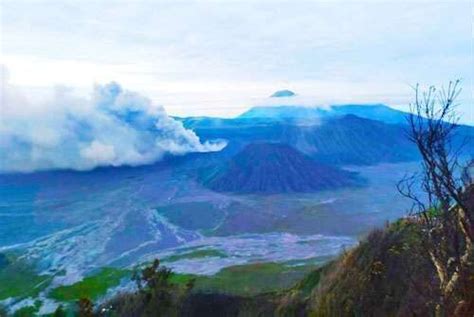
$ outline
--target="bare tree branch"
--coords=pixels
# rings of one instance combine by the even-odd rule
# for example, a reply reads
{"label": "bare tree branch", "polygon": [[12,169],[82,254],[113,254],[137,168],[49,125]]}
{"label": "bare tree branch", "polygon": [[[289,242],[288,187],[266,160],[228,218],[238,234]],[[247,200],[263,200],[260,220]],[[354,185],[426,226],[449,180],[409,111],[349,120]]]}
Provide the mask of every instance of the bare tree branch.
{"label": "bare tree branch", "polygon": [[403,196],[412,200],[413,204],[409,214],[417,218],[422,230],[423,244],[436,271],[439,283],[440,298],[438,302],[438,313],[442,312],[446,313],[447,306],[461,279],[465,277],[466,267],[471,264],[474,253],[473,241],[474,235],[472,224],[472,207],[466,203],[465,194],[467,188],[472,185],[472,169],[474,164],[472,159],[468,161],[468,165],[463,166],[460,161],[467,139],[458,146],[452,141],[457,135],[459,118],[456,113],[457,99],[461,91],[459,79],[438,90],[434,86],[430,86],[426,91],[421,92],[418,84],[414,87],[415,93],[415,100],[410,106],[410,114],[407,119],[408,125],[407,137],[417,146],[422,159],[421,172],[410,176],[406,175],[397,185],[398,190]]}

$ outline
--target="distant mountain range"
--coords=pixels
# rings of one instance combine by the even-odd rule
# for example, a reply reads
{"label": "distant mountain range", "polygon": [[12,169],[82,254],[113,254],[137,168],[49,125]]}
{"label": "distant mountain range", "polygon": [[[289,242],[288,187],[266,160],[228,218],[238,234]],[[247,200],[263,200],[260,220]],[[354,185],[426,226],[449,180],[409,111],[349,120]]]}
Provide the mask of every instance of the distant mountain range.
{"label": "distant mountain range", "polygon": [[409,113],[394,109],[383,104],[350,104],[323,106],[304,106],[300,104],[303,102],[296,93],[290,90],[279,90],[272,94],[268,100],[268,104],[252,107],[237,118],[250,119],[260,119],[264,118],[274,120],[279,120],[292,121],[300,124],[302,119],[309,122],[328,117],[341,116],[349,114],[357,115],[362,118],[371,119],[393,124],[405,124]]}
{"label": "distant mountain range", "polygon": [[351,104],[345,105],[334,105],[326,107],[318,107],[296,106],[289,105],[275,106],[258,106],[250,109],[239,116],[239,118],[250,118],[254,119],[259,118],[265,118],[277,120],[283,120],[302,119],[311,120],[329,117],[340,116],[351,114],[363,118],[381,121],[386,123],[395,124],[405,124],[407,119],[408,113],[394,109],[382,104],[365,105]]}
{"label": "distant mountain range", "polygon": [[[406,120],[408,113],[394,109],[382,104],[366,105],[349,104],[324,107],[311,107],[294,105],[268,106],[253,107],[239,116],[231,119],[204,117],[192,117],[180,119],[186,127],[192,129],[204,140],[226,139],[229,143],[226,149],[218,155],[230,157],[235,154],[248,144],[259,142],[276,142],[290,145],[301,152],[320,162],[327,164],[350,165],[368,165],[386,162],[399,162],[417,160],[419,156],[416,147],[406,138],[407,128]],[[454,143],[461,144],[466,138],[471,146],[474,139],[474,127],[460,125]],[[290,91],[282,90],[273,94],[272,100],[280,100],[284,103],[291,103],[296,94]],[[470,146],[466,148],[472,152],[474,147]]]}
{"label": "distant mountain range", "polygon": [[276,142],[290,145],[296,149],[318,161],[328,164],[348,164],[365,165],[383,162],[398,162],[414,160],[418,158],[417,151],[413,144],[408,141],[405,134],[406,126],[387,124],[379,121],[361,118],[354,115],[344,115],[340,116],[323,118],[313,124],[296,124],[292,122],[269,120],[262,118],[254,119],[238,118],[234,119],[188,118],[183,121],[185,126],[194,130],[203,140],[226,139],[228,143],[227,147],[218,155],[232,156],[242,149],[246,144],[262,142]]}
{"label": "distant mountain range", "polygon": [[[330,106],[325,108],[290,105],[254,107],[235,118],[192,117],[180,119],[185,127],[193,130],[204,141],[209,140],[224,139],[228,141],[228,145],[223,151],[199,156],[187,161],[188,171],[201,171],[198,176],[199,181],[207,187],[217,192],[250,193],[263,194],[267,193],[308,192],[363,184],[361,180],[340,168],[349,165],[370,165],[414,161],[420,159],[417,147],[407,139],[407,113],[380,104],[368,105],[347,104]],[[466,149],[473,154],[474,127],[459,125],[453,144],[458,145],[468,139]],[[284,89],[273,94],[270,98],[284,102],[290,102],[295,94]]]}
{"label": "distant mountain range", "polygon": [[353,173],[316,162],[288,145],[276,143],[257,143],[248,145],[223,166],[207,176],[203,181],[206,186],[216,191],[240,193],[272,193],[307,192],[351,186],[361,185],[362,181]]}

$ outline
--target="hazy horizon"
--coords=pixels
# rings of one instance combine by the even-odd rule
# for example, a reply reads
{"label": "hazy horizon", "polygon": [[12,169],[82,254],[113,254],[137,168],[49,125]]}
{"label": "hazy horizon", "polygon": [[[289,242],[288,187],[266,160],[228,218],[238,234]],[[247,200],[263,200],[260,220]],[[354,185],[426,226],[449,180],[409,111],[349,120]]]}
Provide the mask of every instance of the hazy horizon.
{"label": "hazy horizon", "polygon": [[[114,81],[151,99],[154,104],[162,105],[170,115],[187,116],[202,115],[232,117],[263,101],[276,90],[290,89],[317,105],[349,103],[382,103],[404,110],[413,97],[412,85],[416,84],[440,86],[459,77],[463,80],[463,92],[460,96],[462,123],[474,124],[474,117],[470,107],[473,101],[471,6],[469,1],[428,2],[424,1],[370,1],[326,2],[322,1],[306,2],[295,5],[290,2],[251,1],[223,3],[204,1],[194,3],[106,1],[102,3],[67,1],[60,5],[47,1],[5,1],[2,5],[2,62],[8,75],[10,85],[16,86],[32,99],[44,100],[56,86],[69,87],[79,96],[88,96],[95,86]],[[439,22],[453,16],[458,17],[446,23]]]}

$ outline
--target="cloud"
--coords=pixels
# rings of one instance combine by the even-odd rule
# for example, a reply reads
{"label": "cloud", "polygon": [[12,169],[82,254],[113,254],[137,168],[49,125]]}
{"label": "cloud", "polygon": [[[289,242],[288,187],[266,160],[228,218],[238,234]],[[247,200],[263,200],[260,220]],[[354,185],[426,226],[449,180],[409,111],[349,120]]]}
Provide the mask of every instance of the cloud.
{"label": "cloud", "polygon": [[116,154],[113,146],[111,145],[104,144],[99,141],[94,140],[88,147],[84,148],[80,151],[80,155],[85,158],[89,160],[98,164],[106,164],[116,159]]}
{"label": "cloud", "polygon": [[[316,95],[315,103],[376,102],[405,105],[412,100],[411,86],[417,83],[441,85],[452,79],[463,78],[465,88],[460,97],[465,121],[474,122],[471,110],[473,78],[471,1],[388,0],[240,1],[88,1],[86,7],[82,1],[73,0],[61,5],[54,1],[15,0],[2,2],[2,60],[13,71],[12,82],[19,85],[36,88],[62,84],[81,89],[93,82],[105,83],[116,80],[130,89],[141,91],[165,104],[168,113],[182,116],[197,115],[233,116],[242,112],[256,100],[278,89],[291,88],[303,95]],[[445,23],[446,17],[457,17]]]}
{"label": "cloud", "polygon": [[222,140],[202,142],[194,132],[185,128],[181,123],[168,116],[163,107],[154,105],[148,98],[124,89],[118,84],[113,82],[108,84],[95,86],[92,95],[87,98],[76,97],[71,89],[60,87],[55,88],[50,97],[46,101],[30,100],[16,87],[9,83],[6,68],[1,68],[1,88],[0,147],[0,172],[26,172],[50,169],[64,169],[87,170],[99,166],[137,165],[151,163],[160,159],[166,154],[181,155],[191,152],[199,152],[220,151],[227,144]]}

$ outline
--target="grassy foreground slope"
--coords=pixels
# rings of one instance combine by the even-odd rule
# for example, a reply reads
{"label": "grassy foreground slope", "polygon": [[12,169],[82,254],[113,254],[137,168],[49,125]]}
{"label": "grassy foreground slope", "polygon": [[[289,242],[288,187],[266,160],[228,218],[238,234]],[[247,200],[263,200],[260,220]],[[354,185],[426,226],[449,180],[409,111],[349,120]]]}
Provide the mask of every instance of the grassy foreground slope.
{"label": "grassy foreground slope", "polygon": [[434,269],[428,258],[424,258],[417,225],[407,220],[401,220],[384,229],[374,231],[356,248],[345,254],[325,268],[318,286],[312,292],[307,301],[307,310],[310,315],[315,316],[427,316],[433,309],[430,299],[435,295],[432,290],[436,288]]}
{"label": "grassy foreground slope", "polygon": [[[168,307],[168,316],[432,316],[435,309],[435,299],[439,296],[436,276],[433,267],[421,245],[419,226],[414,220],[402,219],[381,229],[373,231],[358,246],[342,255],[336,260],[322,267],[310,270],[302,279],[291,287],[281,290],[268,290],[263,293],[254,293],[236,292],[219,284],[219,278],[208,284],[197,279],[193,288],[178,296],[173,296],[172,314]],[[114,306],[114,313],[120,316],[130,315],[130,312],[141,312],[136,316],[155,316],[156,303],[139,300],[144,295],[130,294],[111,301]],[[474,312],[474,270],[469,278],[460,283],[453,296],[453,302],[465,301],[464,309],[455,316],[472,316]],[[239,275],[245,277],[245,272],[237,270],[234,277],[227,280],[235,282],[236,288]],[[273,266],[269,266],[265,269],[272,271]],[[179,287],[184,283],[177,283],[174,287]],[[221,278],[231,273],[227,271]]]}

